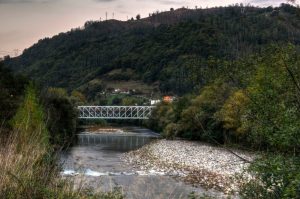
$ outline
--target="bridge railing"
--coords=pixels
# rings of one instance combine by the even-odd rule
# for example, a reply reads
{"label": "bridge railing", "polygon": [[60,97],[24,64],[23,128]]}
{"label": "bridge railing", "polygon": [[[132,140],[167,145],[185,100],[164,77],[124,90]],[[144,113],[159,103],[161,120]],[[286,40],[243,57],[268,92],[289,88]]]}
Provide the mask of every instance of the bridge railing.
{"label": "bridge railing", "polygon": [[79,118],[82,119],[149,119],[154,108],[154,106],[80,106],[78,107],[79,113]]}

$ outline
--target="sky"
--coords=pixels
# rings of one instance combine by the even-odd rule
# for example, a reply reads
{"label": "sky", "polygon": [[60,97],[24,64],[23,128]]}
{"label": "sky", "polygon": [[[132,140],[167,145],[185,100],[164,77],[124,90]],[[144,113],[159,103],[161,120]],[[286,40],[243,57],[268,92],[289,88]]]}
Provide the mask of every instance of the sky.
{"label": "sky", "polygon": [[87,20],[104,20],[107,12],[108,19],[114,18],[120,20],[125,20],[140,14],[142,18],[157,10],[161,11],[165,11],[171,8],[178,8],[183,7],[195,8],[195,6],[204,8],[218,6],[224,6],[239,3],[249,4],[259,6],[277,6],[286,0],[0,0],[0,57],[9,54],[13,56],[20,54],[24,49],[29,47],[35,43],[40,39],[47,37],[51,37],[61,32],[65,32],[74,28],[82,27]]}

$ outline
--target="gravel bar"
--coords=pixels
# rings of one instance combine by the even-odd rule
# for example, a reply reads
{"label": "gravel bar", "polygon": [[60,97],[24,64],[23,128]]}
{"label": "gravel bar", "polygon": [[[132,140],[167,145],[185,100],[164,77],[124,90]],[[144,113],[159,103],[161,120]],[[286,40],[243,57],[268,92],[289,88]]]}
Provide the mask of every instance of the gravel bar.
{"label": "gravel bar", "polygon": [[229,150],[224,148],[212,146],[208,144],[197,142],[178,140],[159,140],[143,147],[143,148],[125,154],[123,158],[129,164],[136,168],[147,171],[151,170],[164,173],[167,175],[173,176],[195,186],[199,186],[210,189],[221,191],[226,194],[238,194],[239,185],[252,177],[244,170],[250,165],[244,160],[253,161],[256,155],[251,153],[237,150]]}

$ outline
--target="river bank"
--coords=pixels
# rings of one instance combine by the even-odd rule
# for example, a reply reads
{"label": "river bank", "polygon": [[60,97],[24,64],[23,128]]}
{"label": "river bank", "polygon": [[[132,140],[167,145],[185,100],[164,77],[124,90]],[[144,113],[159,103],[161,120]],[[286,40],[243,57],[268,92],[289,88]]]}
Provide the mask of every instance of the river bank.
{"label": "river bank", "polygon": [[[123,157],[129,152],[133,151],[157,140],[157,134],[148,129],[137,127],[123,127],[114,133],[110,131],[106,132],[101,129],[97,129],[96,132],[88,130],[78,134],[78,143],[74,146],[61,154],[62,171],[61,172],[62,178],[67,179],[74,182],[74,189],[82,188],[80,187],[91,189],[94,193],[111,192],[113,188],[118,187],[126,198],[136,198],[153,199],[172,198],[177,199],[189,198],[190,193],[194,193],[200,196],[206,195],[215,198],[226,198],[223,193],[211,190],[207,190],[201,187],[195,187],[189,184],[166,175],[166,173],[153,170],[143,170],[126,163]],[[118,134],[119,131],[127,132]]]}
{"label": "river bank", "polygon": [[[204,143],[179,140],[159,140],[143,147],[140,149],[126,153],[123,158],[126,162],[136,168],[146,171],[152,171],[161,172],[179,179],[189,184],[199,187],[221,191],[226,194],[234,195],[238,194],[239,185],[246,179],[250,178],[250,175],[243,170],[250,165],[244,160],[252,161],[255,157],[255,155],[248,152],[233,150],[227,150],[223,148],[212,146]],[[237,176],[242,177],[243,181],[241,178],[236,178]]]}

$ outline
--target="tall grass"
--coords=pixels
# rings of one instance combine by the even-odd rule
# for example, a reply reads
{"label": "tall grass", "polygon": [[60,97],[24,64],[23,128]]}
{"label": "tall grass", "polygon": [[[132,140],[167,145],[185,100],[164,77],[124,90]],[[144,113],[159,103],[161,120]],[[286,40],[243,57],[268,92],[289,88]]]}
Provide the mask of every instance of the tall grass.
{"label": "tall grass", "polygon": [[72,183],[62,180],[59,176],[59,171],[54,152],[49,142],[49,134],[44,121],[45,121],[43,110],[39,103],[34,87],[31,83],[27,88],[23,102],[11,122],[13,128],[9,138],[1,136],[0,157],[0,198],[16,199],[33,198],[101,198],[122,198],[123,196],[118,192],[94,194],[87,190],[74,190]]}

